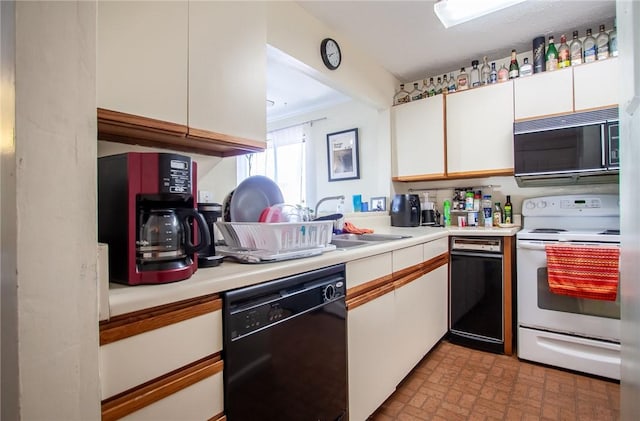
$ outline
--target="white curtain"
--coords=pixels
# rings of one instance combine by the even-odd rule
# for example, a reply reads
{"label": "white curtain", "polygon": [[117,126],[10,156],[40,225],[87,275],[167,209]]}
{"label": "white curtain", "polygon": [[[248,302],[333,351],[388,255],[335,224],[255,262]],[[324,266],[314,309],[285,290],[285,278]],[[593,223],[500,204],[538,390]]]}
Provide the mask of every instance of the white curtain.
{"label": "white curtain", "polygon": [[239,171],[242,179],[254,175],[264,175],[274,180],[280,188],[283,194],[285,203],[306,205],[306,184],[307,180],[306,169],[306,144],[310,123],[298,125],[278,130],[267,133],[267,148],[265,152],[252,154],[238,158],[243,164],[239,165]]}

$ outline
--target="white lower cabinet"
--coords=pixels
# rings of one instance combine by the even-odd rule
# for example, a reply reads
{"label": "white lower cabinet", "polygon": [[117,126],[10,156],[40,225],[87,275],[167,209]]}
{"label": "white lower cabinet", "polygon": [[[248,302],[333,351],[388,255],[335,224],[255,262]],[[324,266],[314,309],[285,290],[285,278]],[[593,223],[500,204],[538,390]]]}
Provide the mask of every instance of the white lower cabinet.
{"label": "white lower cabinet", "polygon": [[[445,334],[447,329],[447,298],[448,254],[447,238],[398,250],[386,254],[347,263],[347,298],[349,419],[353,421],[364,421],[392,394],[398,384]],[[377,269],[375,277],[369,277],[369,282],[364,282],[363,275],[366,269]],[[350,274],[357,278],[354,282],[349,278]],[[380,271],[384,267],[393,273]]]}
{"label": "white lower cabinet", "polygon": [[348,353],[349,417],[350,421],[364,420],[374,412],[394,391],[397,384],[393,362],[397,360],[393,353],[395,336],[394,293],[392,289],[389,292],[348,312]]}

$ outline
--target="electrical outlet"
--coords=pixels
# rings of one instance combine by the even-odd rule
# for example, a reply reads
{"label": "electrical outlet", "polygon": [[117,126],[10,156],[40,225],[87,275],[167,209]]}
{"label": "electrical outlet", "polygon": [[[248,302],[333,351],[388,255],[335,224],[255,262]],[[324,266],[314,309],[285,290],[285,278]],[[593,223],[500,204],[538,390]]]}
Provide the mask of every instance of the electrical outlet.
{"label": "electrical outlet", "polygon": [[213,193],[209,191],[203,190],[199,190],[198,193],[198,202],[201,203],[212,203],[213,201]]}

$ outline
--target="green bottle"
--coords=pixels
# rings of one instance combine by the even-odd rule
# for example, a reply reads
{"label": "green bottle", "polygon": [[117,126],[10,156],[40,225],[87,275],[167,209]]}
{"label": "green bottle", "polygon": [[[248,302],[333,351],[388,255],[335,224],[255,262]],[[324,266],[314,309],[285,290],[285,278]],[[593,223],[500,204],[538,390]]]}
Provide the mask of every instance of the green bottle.
{"label": "green bottle", "polygon": [[444,203],[443,208],[443,212],[444,226],[451,226],[451,203],[449,200],[445,200]]}
{"label": "green bottle", "polygon": [[546,55],[546,71],[553,71],[558,69],[558,53],[556,48],[554,44],[554,37],[550,36],[547,50]]}
{"label": "green bottle", "polygon": [[512,206],[511,202],[510,197],[508,194],[506,197],[506,201],[504,205],[504,221],[507,225],[512,223]]}

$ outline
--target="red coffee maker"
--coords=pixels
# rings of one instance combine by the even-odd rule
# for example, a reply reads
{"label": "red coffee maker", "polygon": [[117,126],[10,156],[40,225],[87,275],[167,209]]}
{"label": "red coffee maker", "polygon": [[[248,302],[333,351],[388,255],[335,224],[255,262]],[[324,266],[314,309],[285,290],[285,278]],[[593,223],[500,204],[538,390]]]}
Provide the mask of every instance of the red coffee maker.
{"label": "red coffee maker", "polygon": [[109,244],[109,272],[111,281],[132,285],[168,283],[189,278],[197,269],[197,253],[206,249],[211,242],[205,219],[196,211],[196,194],[197,164],[187,156],[171,153],[127,153],[98,158],[98,241]]}

